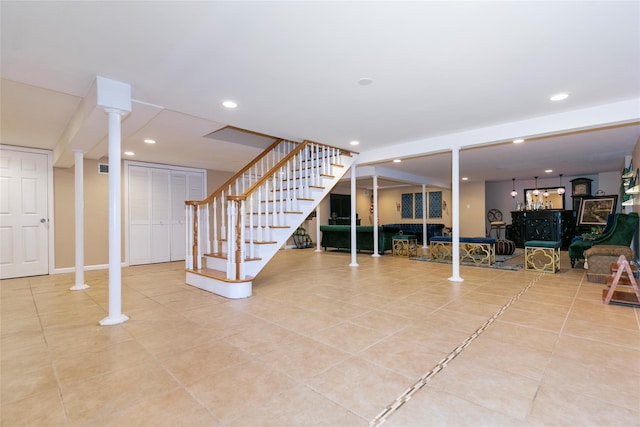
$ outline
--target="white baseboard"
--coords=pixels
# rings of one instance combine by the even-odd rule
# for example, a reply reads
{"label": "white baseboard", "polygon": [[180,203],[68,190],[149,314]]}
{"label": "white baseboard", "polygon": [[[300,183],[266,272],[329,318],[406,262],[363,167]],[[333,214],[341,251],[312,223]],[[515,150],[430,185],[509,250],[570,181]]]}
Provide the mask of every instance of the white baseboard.
{"label": "white baseboard", "polygon": [[[109,268],[109,264],[103,264],[99,265],[94,265],[86,266],[84,267],[84,271],[104,270]],[[76,269],[75,267],[69,267],[65,268],[58,268],[54,270],[51,274],[58,274],[73,273],[77,270]],[[121,267],[127,267],[127,263],[122,263]]]}

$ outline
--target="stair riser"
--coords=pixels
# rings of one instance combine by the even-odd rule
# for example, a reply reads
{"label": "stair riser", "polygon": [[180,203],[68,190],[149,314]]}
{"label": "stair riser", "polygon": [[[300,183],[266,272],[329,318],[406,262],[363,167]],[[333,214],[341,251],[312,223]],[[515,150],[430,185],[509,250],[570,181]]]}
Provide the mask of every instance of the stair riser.
{"label": "stair riser", "polygon": [[186,273],[186,283],[192,286],[232,299],[240,299],[250,297],[252,293],[252,281],[237,283],[231,283],[208,277],[203,276],[189,272]]}

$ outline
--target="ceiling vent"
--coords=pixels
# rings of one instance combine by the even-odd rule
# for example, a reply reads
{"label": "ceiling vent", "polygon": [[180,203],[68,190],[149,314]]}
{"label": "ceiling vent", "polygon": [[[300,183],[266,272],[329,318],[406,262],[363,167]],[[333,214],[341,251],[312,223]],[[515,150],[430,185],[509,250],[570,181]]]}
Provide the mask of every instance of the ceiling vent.
{"label": "ceiling vent", "polygon": [[101,174],[108,174],[109,170],[109,166],[108,164],[100,163],[98,165],[98,173]]}

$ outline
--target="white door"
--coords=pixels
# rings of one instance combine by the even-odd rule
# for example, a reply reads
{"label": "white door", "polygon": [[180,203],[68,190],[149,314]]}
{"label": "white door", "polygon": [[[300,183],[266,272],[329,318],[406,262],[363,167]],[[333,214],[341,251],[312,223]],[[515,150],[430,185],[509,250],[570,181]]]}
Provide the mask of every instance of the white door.
{"label": "white door", "polygon": [[171,191],[172,199],[171,208],[172,212],[171,225],[171,261],[185,260],[186,242],[185,207],[184,202],[187,193],[187,174],[182,172],[172,172],[171,177]]}
{"label": "white door", "polygon": [[129,218],[130,264],[133,265],[149,263],[151,258],[150,243],[151,236],[150,217],[150,194],[149,190],[150,182],[150,174],[148,168],[141,168],[131,166],[128,171],[128,202],[129,210],[128,214]]}
{"label": "white door", "polygon": [[170,226],[171,220],[169,180],[170,174],[169,170],[157,169],[152,169],[151,176],[151,239],[150,243],[151,247],[151,263],[170,262]]}
{"label": "white door", "polygon": [[204,181],[204,174],[178,171],[171,171],[171,208],[172,212],[171,223],[171,261],[184,260],[186,253],[186,241],[185,200],[201,200],[205,198]]}
{"label": "white door", "polygon": [[48,203],[48,172],[49,163],[47,154],[1,149],[0,154],[0,279],[31,276],[48,274],[49,270],[48,236],[49,232]]}

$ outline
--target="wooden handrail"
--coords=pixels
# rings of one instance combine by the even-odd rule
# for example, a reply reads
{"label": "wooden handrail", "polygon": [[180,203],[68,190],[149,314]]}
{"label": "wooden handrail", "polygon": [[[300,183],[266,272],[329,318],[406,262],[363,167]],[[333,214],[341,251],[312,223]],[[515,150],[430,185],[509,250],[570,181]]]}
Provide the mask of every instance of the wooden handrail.
{"label": "wooden handrail", "polygon": [[[271,175],[264,175],[246,190],[243,194],[239,195],[229,195],[228,198],[232,198],[234,200],[246,200],[247,196],[253,192],[257,188],[261,186],[267,179],[271,178]],[[277,171],[283,166],[292,158],[304,148],[304,147],[310,143],[306,140],[300,144],[275,165],[273,166],[272,170]]]}
{"label": "wooden handrail", "polygon": [[282,138],[279,138],[267,148],[263,151],[238,172],[216,190],[211,193],[207,198],[200,201],[185,201],[185,205],[193,205],[193,206],[206,204],[212,201],[215,197],[219,195],[230,185],[238,179],[241,175],[252,167],[256,163],[272,151],[279,144],[284,141]]}
{"label": "wooden handrail", "polygon": [[[298,153],[307,145],[311,144],[315,144],[319,146],[324,146],[336,149],[340,151],[340,152],[357,153],[352,151],[348,151],[341,148],[328,145],[305,140],[294,149],[272,168],[272,170],[277,170],[286,164],[286,162],[292,158]],[[228,198],[233,198],[233,200],[245,200],[252,192],[266,181],[270,176],[265,175],[258,180],[251,186],[241,195],[228,195]]]}

